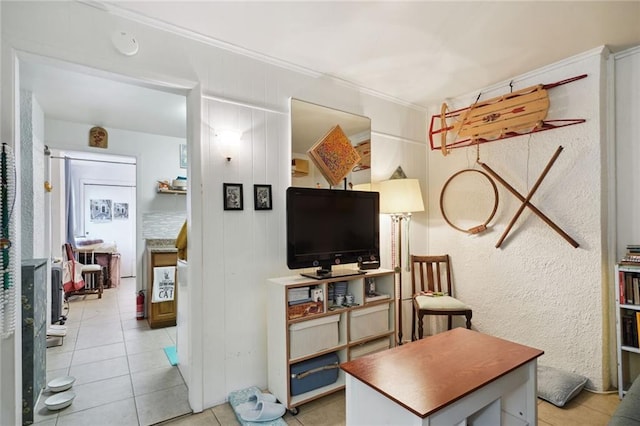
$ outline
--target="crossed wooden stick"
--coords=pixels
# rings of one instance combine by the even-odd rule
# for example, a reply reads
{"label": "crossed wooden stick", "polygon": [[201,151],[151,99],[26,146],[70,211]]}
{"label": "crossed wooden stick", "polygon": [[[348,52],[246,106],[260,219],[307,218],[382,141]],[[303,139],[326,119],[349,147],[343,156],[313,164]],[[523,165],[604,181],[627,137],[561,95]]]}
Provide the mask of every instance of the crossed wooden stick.
{"label": "crossed wooden stick", "polygon": [[519,217],[526,207],[529,207],[531,210],[575,248],[580,245],[530,202],[530,200],[546,176],[563,149],[560,145],[551,159],[526,197],[523,196],[486,164],[477,160],[478,164],[522,202],[520,207],[505,230],[495,247],[499,248],[504,240]]}

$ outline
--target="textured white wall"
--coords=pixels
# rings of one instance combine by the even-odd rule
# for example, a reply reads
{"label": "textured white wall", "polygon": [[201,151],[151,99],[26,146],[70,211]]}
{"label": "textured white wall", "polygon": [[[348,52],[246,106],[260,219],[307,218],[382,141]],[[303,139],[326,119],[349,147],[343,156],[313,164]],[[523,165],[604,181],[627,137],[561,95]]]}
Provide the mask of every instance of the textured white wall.
{"label": "textured white wall", "polygon": [[46,244],[49,238],[45,238],[45,192],[44,188],[45,176],[44,133],[44,113],[38,101],[34,98],[32,104],[32,116],[33,180],[34,208],[33,217],[33,258],[46,258],[50,256],[49,250]]}
{"label": "textured white wall", "polygon": [[640,215],[640,188],[640,181],[637,177],[638,161],[640,157],[640,98],[640,46],[614,56],[615,77],[616,81],[615,98],[615,125],[616,151],[616,177],[618,194],[617,203],[617,259],[621,259],[626,252],[626,246],[630,244],[637,244],[640,239],[640,223],[637,219]]}
{"label": "textured white wall", "polygon": [[[604,134],[601,112],[606,99],[601,95],[603,59],[599,49],[514,79],[514,91],[539,83],[550,83],[586,73],[589,77],[548,91],[551,104],[548,118],[585,118],[587,123],[480,145],[480,158],[522,194],[527,195],[559,145],[564,149],[533,197],[531,202],[579,243],[580,247],[575,249],[528,209],[524,211],[499,250],[495,245],[521,203],[498,183],[499,203],[497,213],[487,232],[473,236],[455,230],[446,224],[438,207],[441,190],[446,180],[457,171],[475,166],[476,148],[455,149],[446,158],[438,151],[431,151],[428,156],[430,201],[429,232],[429,252],[434,253],[449,253],[452,257],[457,296],[473,307],[473,325],[476,330],[545,350],[539,363],[579,373],[589,378],[588,387],[598,389],[609,387],[608,342],[607,283],[610,265],[606,264],[606,230],[600,226],[606,222],[606,185],[601,184],[606,172],[603,156]],[[458,193],[446,198],[452,212],[473,212],[473,194]],[[507,81],[503,86],[482,91],[482,100],[510,92]],[[450,103],[451,110],[472,104],[478,93]]]}
{"label": "textured white wall", "polygon": [[22,184],[21,203],[22,212],[21,235],[22,242],[21,251],[21,257],[25,259],[33,258],[34,229],[33,228],[35,204],[33,186],[33,148],[32,103],[34,99],[31,92],[22,90],[20,100],[20,128],[21,142],[20,148],[21,158],[21,180]]}
{"label": "textured white wall", "polygon": [[45,172],[43,135],[44,131],[44,114],[38,102],[29,91],[21,90],[20,116],[21,133],[21,154],[22,204],[23,211],[21,227],[21,237],[23,242],[21,248],[22,258],[45,258],[50,255],[45,247],[45,207],[44,176]]}

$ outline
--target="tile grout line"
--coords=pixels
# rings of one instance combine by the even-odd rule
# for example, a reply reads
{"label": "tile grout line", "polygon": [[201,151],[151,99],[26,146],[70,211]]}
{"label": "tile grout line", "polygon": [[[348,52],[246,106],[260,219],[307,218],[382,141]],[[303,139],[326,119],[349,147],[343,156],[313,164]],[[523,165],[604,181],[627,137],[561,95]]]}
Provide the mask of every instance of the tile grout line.
{"label": "tile grout line", "polygon": [[[118,293],[117,302],[120,327],[122,332],[123,337],[123,341],[127,366],[129,373],[129,383],[131,387],[132,396],[134,408],[138,425],[141,425],[139,412],[135,389],[133,382],[133,380],[129,358],[129,350],[126,342],[124,329],[123,324],[122,312],[120,306],[120,296]],[[119,287],[117,289],[119,293],[122,288]]]}

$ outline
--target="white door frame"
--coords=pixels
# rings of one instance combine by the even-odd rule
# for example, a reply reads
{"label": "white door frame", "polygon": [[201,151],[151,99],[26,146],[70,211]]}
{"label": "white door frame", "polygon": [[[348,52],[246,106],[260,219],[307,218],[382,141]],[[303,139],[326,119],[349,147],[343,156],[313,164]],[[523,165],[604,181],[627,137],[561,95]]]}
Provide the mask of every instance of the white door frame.
{"label": "white door frame", "polygon": [[[160,90],[170,87],[183,93],[187,99],[186,117],[187,121],[188,181],[187,209],[188,237],[190,254],[189,259],[188,276],[190,293],[189,302],[189,324],[191,341],[187,343],[192,357],[190,383],[187,383],[189,403],[194,413],[203,411],[204,398],[203,379],[204,356],[203,351],[203,328],[201,319],[204,311],[202,269],[203,265],[202,250],[202,223],[203,219],[202,198],[199,189],[202,183],[201,142],[202,122],[201,118],[202,94],[199,82],[180,79],[173,81],[165,79],[150,81],[136,75],[127,77],[127,81],[137,81],[146,87],[152,86]],[[19,389],[22,381],[21,366],[21,335],[18,329],[13,342],[6,342],[0,346],[0,360],[2,365],[3,389],[0,393],[0,407],[5,413],[0,419],[17,419],[21,417],[21,401]],[[39,55],[11,49],[11,76],[2,78],[2,82],[10,81],[12,113],[11,127],[2,131],[3,136],[10,133],[14,148],[20,146],[19,115],[20,102],[19,69],[20,57],[40,58],[45,61],[72,65],[61,59],[44,57]],[[140,208],[136,215],[136,237],[138,241],[142,240],[142,218]],[[110,73],[117,71],[91,65],[93,69]],[[137,167],[136,184],[141,183],[141,167]],[[8,397],[12,398],[15,405],[11,407],[4,407]],[[140,194],[136,191],[136,205],[140,205]],[[136,162],[139,166],[142,159],[136,155]],[[17,217],[16,226],[20,230],[20,221]],[[15,202],[20,203],[19,190]],[[13,386],[9,385],[3,378],[9,379]],[[15,167],[19,168],[19,158]],[[16,277],[20,280],[20,270]],[[21,247],[18,241],[18,252]],[[6,343],[12,343],[11,348]],[[10,370],[4,370],[7,365]],[[136,251],[141,251],[139,246]]]}

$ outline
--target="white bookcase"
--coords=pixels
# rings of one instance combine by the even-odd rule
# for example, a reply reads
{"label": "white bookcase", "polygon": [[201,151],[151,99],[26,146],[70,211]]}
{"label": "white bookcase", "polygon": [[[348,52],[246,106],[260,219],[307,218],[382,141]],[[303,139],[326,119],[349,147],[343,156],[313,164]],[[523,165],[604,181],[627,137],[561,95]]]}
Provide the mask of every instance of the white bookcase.
{"label": "white bookcase", "polygon": [[[295,415],[300,405],[344,388],[346,375],[339,369],[337,382],[297,395],[291,395],[290,382],[290,369],[292,365],[318,356],[334,352],[338,354],[341,363],[371,351],[375,351],[395,346],[395,298],[394,271],[379,269],[359,275],[323,279],[319,280],[298,276],[281,277],[267,280],[268,324],[268,389]],[[347,293],[353,295],[353,305],[338,307],[329,300],[330,287],[338,283],[343,286],[346,281]],[[301,307],[290,307],[289,298],[302,288],[304,293],[308,286],[310,294],[322,299],[321,303],[306,303],[306,311]],[[374,279],[376,293],[383,296],[376,298],[367,297],[367,281]],[[320,324],[322,332],[317,336],[312,334],[307,337],[305,333],[314,333],[314,327],[305,327]],[[325,330],[329,331],[327,345],[317,341],[324,339]]]}
{"label": "white bookcase", "polygon": [[[618,384],[619,397],[622,398],[635,378],[640,374],[640,349],[630,342],[631,334],[635,333],[637,341],[640,340],[637,330],[640,326],[640,287],[633,293],[635,287],[640,286],[640,265],[623,265],[619,264],[615,266],[616,300],[616,317]],[[631,320],[635,320],[635,329],[629,330]]]}

